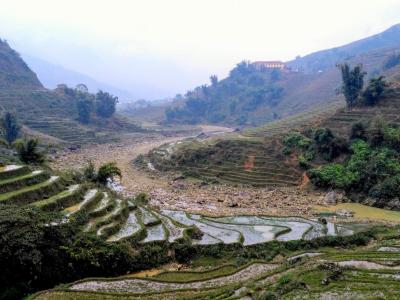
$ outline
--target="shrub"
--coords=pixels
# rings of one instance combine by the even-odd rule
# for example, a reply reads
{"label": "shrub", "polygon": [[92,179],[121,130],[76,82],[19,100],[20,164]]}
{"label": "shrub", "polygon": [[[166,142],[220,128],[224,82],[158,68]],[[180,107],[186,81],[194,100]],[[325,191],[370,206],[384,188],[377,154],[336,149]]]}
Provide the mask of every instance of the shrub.
{"label": "shrub", "polygon": [[96,181],[97,174],[96,173],[95,167],[92,161],[89,161],[84,169],[83,174],[85,179],[89,181]]}
{"label": "shrub", "polygon": [[358,139],[367,140],[367,130],[368,126],[366,123],[362,122],[357,122],[353,124],[352,125],[350,134],[350,138],[353,139]]}
{"label": "shrub", "polygon": [[292,132],[285,136],[283,142],[286,148],[291,150],[294,149],[299,149],[306,150],[312,145],[312,141],[308,138],[298,132]]}
{"label": "shrub", "polygon": [[381,77],[370,79],[369,83],[367,87],[363,93],[363,104],[367,105],[368,106],[373,106],[377,104],[384,94],[388,86],[388,85],[384,80],[384,76],[379,76]]}
{"label": "shrub", "polygon": [[122,176],[121,171],[117,166],[115,162],[110,162],[112,163],[107,163],[102,165],[99,169],[97,175],[97,180],[99,183],[106,184],[108,179],[110,178],[111,180],[116,176],[120,177]]}
{"label": "shrub", "polygon": [[318,151],[320,152],[325,160],[330,161],[339,156],[343,153],[347,152],[348,146],[346,140],[340,138],[336,138],[332,132],[329,128],[318,128],[314,133],[314,140],[316,143]]}
{"label": "shrub", "polygon": [[397,176],[387,178],[380,183],[379,183],[375,185],[369,190],[369,194],[372,198],[381,199],[389,199],[400,196],[400,175],[395,175]]}
{"label": "shrub", "polygon": [[44,153],[38,151],[38,143],[39,143],[37,139],[28,139],[30,140],[23,141],[19,141],[15,143],[15,147],[16,147],[19,159],[24,163],[29,164],[39,164],[44,162],[45,158],[45,157]]}
{"label": "shrub", "polygon": [[390,147],[394,149],[398,152],[400,152],[400,128],[388,127],[387,127],[384,132],[384,136],[385,144]]}
{"label": "shrub", "polygon": [[112,162],[106,163],[100,166],[97,172],[96,173],[95,167],[91,161],[89,161],[83,172],[84,178],[89,181],[96,182],[97,182],[104,185],[107,184],[108,179],[112,180],[116,176],[120,177],[122,176],[121,171],[117,166],[115,162]]}
{"label": "shrub", "polygon": [[313,184],[319,187],[326,188],[333,187],[331,188],[347,189],[353,185],[358,179],[357,173],[349,172],[343,165],[339,164],[331,164],[318,168],[309,170],[308,174]]}
{"label": "shrub", "polygon": [[149,200],[149,196],[145,193],[142,192],[138,194],[135,198],[135,200],[138,204],[147,205]]}

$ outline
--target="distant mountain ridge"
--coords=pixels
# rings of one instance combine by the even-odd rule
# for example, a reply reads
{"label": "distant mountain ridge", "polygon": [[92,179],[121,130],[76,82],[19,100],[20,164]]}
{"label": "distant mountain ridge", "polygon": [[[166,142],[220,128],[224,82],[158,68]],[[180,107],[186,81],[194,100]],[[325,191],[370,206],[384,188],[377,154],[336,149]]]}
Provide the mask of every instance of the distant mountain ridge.
{"label": "distant mountain ridge", "polygon": [[67,85],[73,87],[81,83],[85,84],[91,92],[96,92],[101,89],[109,92],[117,96],[121,102],[131,102],[135,100],[134,96],[127,91],[114,87],[99,81],[85,74],[72,70],[66,68],[60,65],[54,64],[39,58],[23,54],[22,56],[32,70],[36,71],[40,80],[46,87],[51,89],[56,88],[57,85],[62,83]]}
{"label": "distant mountain ridge", "polygon": [[392,48],[396,49],[400,47],[400,24],[396,24],[383,32],[345,45],[325,50],[315,52],[288,62],[286,64],[291,67],[305,73],[313,73],[326,70],[334,66],[338,61],[347,60],[361,54],[382,49]]}
{"label": "distant mountain ridge", "polygon": [[104,118],[94,114],[88,124],[83,124],[78,121],[78,104],[81,99],[79,93],[75,93],[73,89],[60,88],[52,90],[44,88],[36,75],[24,61],[18,53],[9,46],[7,42],[0,40],[0,115],[6,112],[13,112],[17,117],[20,123],[28,127],[36,132],[47,135],[45,139],[57,138],[57,142],[61,142],[77,144],[90,143],[114,140],[118,138],[115,132],[138,131],[142,130],[137,125],[117,115]]}
{"label": "distant mountain ridge", "polygon": [[380,75],[386,76],[388,80],[398,80],[400,75],[400,66],[386,67],[387,62],[394,53],[400,54],[400,25],[396,25],[381,33],[337,48],[319,51],[287,63],[288,70],[281,71],[262,70],[255,68],[250,62],[243,62],[239,64],[232,70],[227,78],[214,82],[210,85],[203,85],[195,88],[176,100],[172,108],[166,108],[166,120],[170,123],[205,123],[229,125],[257,126],[268,122],[304,112],[313,108],[342,100],[342,96],[338,93],[341,85],[340,72],[335,65],[346,62],[351,65],[362,64],[364,69],[368,74],[366,79]]}

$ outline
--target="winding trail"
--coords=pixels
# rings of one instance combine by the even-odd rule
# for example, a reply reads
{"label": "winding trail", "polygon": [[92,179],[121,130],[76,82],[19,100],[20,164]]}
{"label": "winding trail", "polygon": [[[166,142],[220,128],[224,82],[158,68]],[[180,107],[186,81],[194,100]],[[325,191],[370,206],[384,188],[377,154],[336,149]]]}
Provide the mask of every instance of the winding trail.
{"label": "winding trail", "polygon": [[[159,188],[166,188],[168,184],[167,178],[158,176],[155,178],[137,169],[132,167],[132,162],[139,154],[146,154],[151,150],[160,146],[166,143],[171,143],[186,139],[193,136],[188,135],[172,137],[168,137],[157,135],[127,135],[125,140],[120,143],[94,145],[80,150],[76,152],[69,153],[56,160],[51,166],[57,169],[66,169],[81,168],[90,160],[97,166],[109,162],[115,161],[121,170],[122,176],[121,183],[124,187],[124,195],[131,196],[139,192],[149,192],[154,189]],[[202,132],[208,134],[222,134],[226,132],[232,132],[231,128],[204,125],[200,127]]]}

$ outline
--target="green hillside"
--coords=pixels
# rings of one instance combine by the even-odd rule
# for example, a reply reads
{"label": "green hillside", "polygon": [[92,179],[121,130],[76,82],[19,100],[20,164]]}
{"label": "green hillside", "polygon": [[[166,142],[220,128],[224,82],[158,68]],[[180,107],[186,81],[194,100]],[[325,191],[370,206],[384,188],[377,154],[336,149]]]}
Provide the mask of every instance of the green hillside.
{"label": "green hillside", "polygon": [[392,49],[393,52],[399,49],[400,29],[400,24],[396,24],[383,32],[361,40],[356,41],[346,45],[333,48],[312,53],[303,57],[299,57],[294,60],[287,62],[287,65],[302,72],[309,74],[327,70],[335,66],[337,62],[351,59],[357,56],[368,54],[370,52],[376,52],[385,49]]}
{"label": "green hillside", "polygon": [[[349,188],[353,193],[353,199],[363,199],[367,196],[381,197],[384,186],[388,189],[382,199],[366,200],[366,204],[396,209],[400,207],[398,201],[390,202],[395,192],[385,179],[395,175],[399,166],[398,155],[398,128],[400,124],[400,89],[394,89],[389,91],[375,107],[361,106],[350,109],[336,106],[324,107],[293,117],[273,122],[261,127],[227,135],[223,137],[206,138],[200,137],[183,142],[165,145],[150,152],[147,156],[140,157],[135,161],[139,165],[145,166],[150,162],[157,169],[161,171],[177,171],[186,177],[192,177],[214,183],[224,183],[236,185],[248,185],[256,187],[275,186],[295,186],[306,182],[307,169],[328,165],[333,162],[341,163],[351,160],[351,147],[355,147],[351,131],[355,123],[371,124],[364,128],[366,136],[374,136],[380,134],[382,140],[381,144],[372,143],[368,160],[372,163],[374,155],[387,157],[387,162],[392,162],[393,170],[390,165],[381,166],[387,173],[381,173],[375,169],[377,177],[364,185],[364,190],[360,187],[356,188],[352,182],[353,189]],[[323,146],[314,141],[318,130],[328,130],[332,132],[329,145]],[[347,189],[347,186],[331,185],[323,183],[322,187],[340,188]],[[364,168],[376,168],[371,165]],[[396,185],[395,180],[392,184]]]}
{"label": "green hillside", "polygon": [[[181,211],[153,208],[146,205],[146,195],[140,193],[136,198],[127,199],[102,185],[70,173],[53,173],[38,166],[4,165],[0,168],[0,231],[4,247],[0,248],[0,262],[4,271],[0,276],[0,295],[5,298],[20,299],[29,292],[50,288],[63,283],[95,276],[118,276],[170,262],[186,263],[195,259],[223,259],[218,263],[220,270],[206,270],[202,273],[181,274],[177,272],[160,274],[156,281],[186,283],[233,275],[232,283],[252,278],[254,274],[250,270],[257,265],[255,272],[259,274],[270,269],[269,263],[276,254],[287,255],[299,250],[305,245],[311,250],[326,246],[337,246],[346,247],[364,244],[373,237],[365,232],[369,227],[359,223],[353,224],[324,222],[300,217],[238,216],[212,218],[208,216]],[[246,273],[252,275],[242,278],[236,278]],[[118,295],[120,289],[114,289]]]}
{"label": "green hillside", "polygon": [[94,102],[95,96],[84,92],[77,92],[77,90],[62,85],[54,90],[49,90],[44,88],[35,75],[16,52],[5,42],[0,40],[0,114],[7,112],[11,112],[15,114],[21,123],[31,129],[57,139],[53,141],[68,143],[79,144],[116,140],[116,138],[113,132],[118,131],[138,131],[142,130],[138,126],[122,117],[115,114],[106,118],[100,117],[93,112],[90,122],[83,123],[78,121],[79,117],[78,104],[83,98],[89,98]]}
{"label": "green hillside", "polygon": [[43,87],[39,81],[35,73],[31,71],[27,65],[16,51],[12,49],[6,41],[0,39],[0,89],[42,89]]}
{"label": "green hillside", "polygon": [[400,49],[400,26],[395,26],[380,34],[357,42],[330,50],[322,51],[287,63],[288,70],[259,70],[250,62],[241,62],[231,71],[228,77],[219,81],[214,77],[210,85],[202,85],[175,99],[175,104],[166,109],[166,120],[170,123],[207,123],[248,126],[254,126],[281,119],[304,112],[319,106],[338,102],[341,98],[338,94],[340,83],[340,75],[335,64],[347,62],[351,65],[362,64],[369,77],[373,77],[379,74],[384,75],[389,79],[394,80],[399,79],[400,70],[398,57]]}

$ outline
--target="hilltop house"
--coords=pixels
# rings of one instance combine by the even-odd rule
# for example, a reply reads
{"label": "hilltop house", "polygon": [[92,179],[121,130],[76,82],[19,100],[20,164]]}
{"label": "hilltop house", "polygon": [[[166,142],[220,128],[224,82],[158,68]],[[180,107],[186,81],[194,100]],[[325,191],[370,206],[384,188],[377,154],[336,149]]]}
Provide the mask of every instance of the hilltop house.
{"label": "hilltop house", "polygon": [[256,61],[252,63],[255,67],[255,68],[259,70],[266,69],[277,69],[281,70],[285,69],[285,65],[283,62],[279,61]]}

